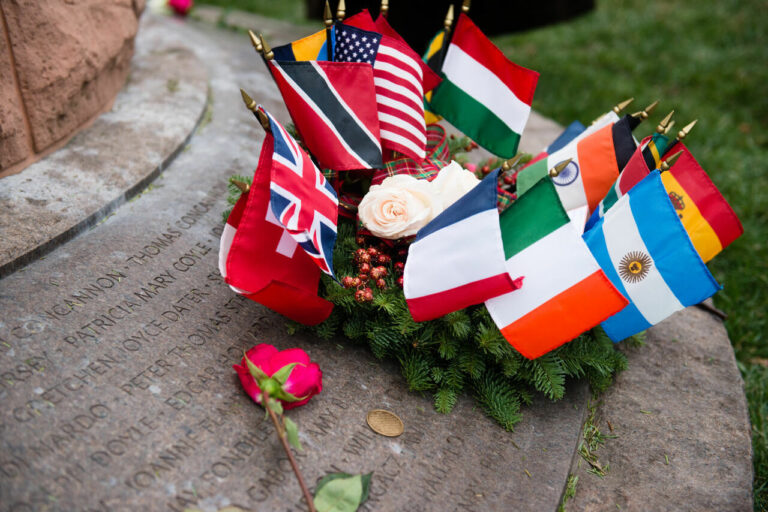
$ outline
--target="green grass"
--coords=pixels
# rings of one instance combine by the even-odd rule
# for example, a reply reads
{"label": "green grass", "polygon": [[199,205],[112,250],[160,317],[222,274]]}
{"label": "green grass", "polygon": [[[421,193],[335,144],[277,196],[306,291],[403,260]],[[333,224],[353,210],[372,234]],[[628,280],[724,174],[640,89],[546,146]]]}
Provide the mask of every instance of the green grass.
{"label": "green grass", "polygon": [[716,305],[730,314],[726,325],[745,379],[753,431],[755,478],[755,510],[768,510],[768,368],[754,362],[767,357],[768,309],[768,182],[765,171],[768,166],[768,26],[764,1],[632,1],[601,2],[597,10],[575,21],[524,33],[495,38],[495,42],[514,60],[541,73],[533,108],[565,125],[575,118],[587,123],[615,103],[629,96],[636,96],[635,110],[657,98],[662,101],[655,115],[636,130],[638,137],[651,132],[659,119],[674,107],[678,127],[698,117],[699,121],[686,143],[742,219],[746,233],[713,260],[709,267],[725,288],[715,297]]}
{"label": "green grass", "polygon": [[[715,298],[716,305],[731,315],[726,323],[745,381],[753,430],[755,478],[755,511],[768,510],[768,368],[759,361],[768,359],[768,250],[768,182],[765,171],[768,166],[768,22],[765,0],[688,1],[684,0],[603,0],[595,11],[574,21],[519,34],[495,38],[495,42],[516,62],[541,72],[533,108],[565,125],[576,118],[587,123],[627,96],[636,96],[635,111],[658,98],[662,102],[653,117],[635,131],[639,137],[651,132],[661,117],[674,107],[678,128],[697,117],[700,122],[685,142],[738,213],[746,233],[711,262],[710,268],[725,288]],[[296,21],[303,16],[302,1],[238,0],[207,0],[203,3],[222,5]]]}

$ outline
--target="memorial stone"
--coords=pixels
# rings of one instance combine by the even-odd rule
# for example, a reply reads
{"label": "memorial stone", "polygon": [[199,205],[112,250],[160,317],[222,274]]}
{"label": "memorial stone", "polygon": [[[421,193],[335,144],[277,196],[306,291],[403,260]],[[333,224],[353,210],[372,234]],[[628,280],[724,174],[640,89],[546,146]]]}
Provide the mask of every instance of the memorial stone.
{"label": "memorial stone", "polygon": [[[267,342],[281,348],[302,347],[324,370],[324,390],[307,405],[288,413],[299,425],[304,451],[296,454],[310,486],[329,471],[374,472],[370,497],[363,510],[497,510],[515,508],[554,510],[558,504],[579,436],[588,391],[582,383],[571,386],[565,403],[535,402],[513,434],[504,431],[464,397],[449,416],[434,412],[430,397],[409,392],[395,366],[375,360],[367,349],[342,340],[322,341],[303,335],[288,336],[282,317],[232,292],[218,274],[217,255],[227,176],[253,170],[263,134],[256,120],[242,107],[237,87],[266,83],[265,71],[246,45],[206,45],[203,32],[184,32],[211,67],[214,116],[153,186],[99,225],[0,281],[0,401],[0,510],[18,512],[37,510],[215,510],[231,504],[247,510],[303,510],[299,488],[264,411],[245,395],[231,366],[254,344]],[[404,433],[393,439],[376,434],[366,424],[366,414],[373,409],[391,410],[404,421]],[[179,43],[166,33],[149,29],[141,44],[156,50]],[[286,119],[274,92],[258,98]]]}

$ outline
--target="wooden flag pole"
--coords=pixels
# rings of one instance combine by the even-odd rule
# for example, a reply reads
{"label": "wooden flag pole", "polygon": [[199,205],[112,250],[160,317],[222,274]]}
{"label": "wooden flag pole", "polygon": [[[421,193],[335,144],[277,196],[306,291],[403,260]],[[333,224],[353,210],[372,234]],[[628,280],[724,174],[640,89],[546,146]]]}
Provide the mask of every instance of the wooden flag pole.
{"label": "wooden flag pole", "polygon": [[333,59],[332,50],[332,40],[333,38],[331,29],[333,25],[333,18],[330,6],[328,0],[326,0],[324,10],[324,21],[326,33],[327,49],[327,60],[330,61]]}

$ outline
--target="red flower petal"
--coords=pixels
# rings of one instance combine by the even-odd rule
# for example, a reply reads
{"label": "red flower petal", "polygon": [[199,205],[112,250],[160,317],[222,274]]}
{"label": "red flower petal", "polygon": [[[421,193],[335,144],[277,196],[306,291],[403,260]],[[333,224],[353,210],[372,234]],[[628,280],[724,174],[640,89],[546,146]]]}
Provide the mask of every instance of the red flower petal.
{"label": "red flower petal", "polygon": [[272,375],[283,367],[295,362],[300,363],[294,370],[295,371],[298,367],[302,365],[306,366],[310,364],[310,357],[306,352],[298,348],[294,348],[278,352],[270,357],[266,367],[263,368],[266,373],[271,376]]}
{"label": "red flower petal", "polygon": [[317,363],[312,363],[307,366],[296,366],[291,373],[283,388],[287,392],[297,397],[313,396],[322,390],[322,373]]}

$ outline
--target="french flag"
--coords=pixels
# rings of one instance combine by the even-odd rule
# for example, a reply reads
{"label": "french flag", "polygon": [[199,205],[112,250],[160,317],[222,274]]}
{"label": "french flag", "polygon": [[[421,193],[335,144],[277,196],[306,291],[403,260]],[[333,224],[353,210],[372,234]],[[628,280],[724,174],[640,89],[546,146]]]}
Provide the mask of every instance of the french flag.
{"label": "french flag", "polygon": [[418,322],[434,319],[517,289],[522,283],[522,279],[512,280],[506,269],[498,212],[496,207],[498,168],[418,232],[416,239],[410,246],[404,273],[404,292],[411,315]]}

